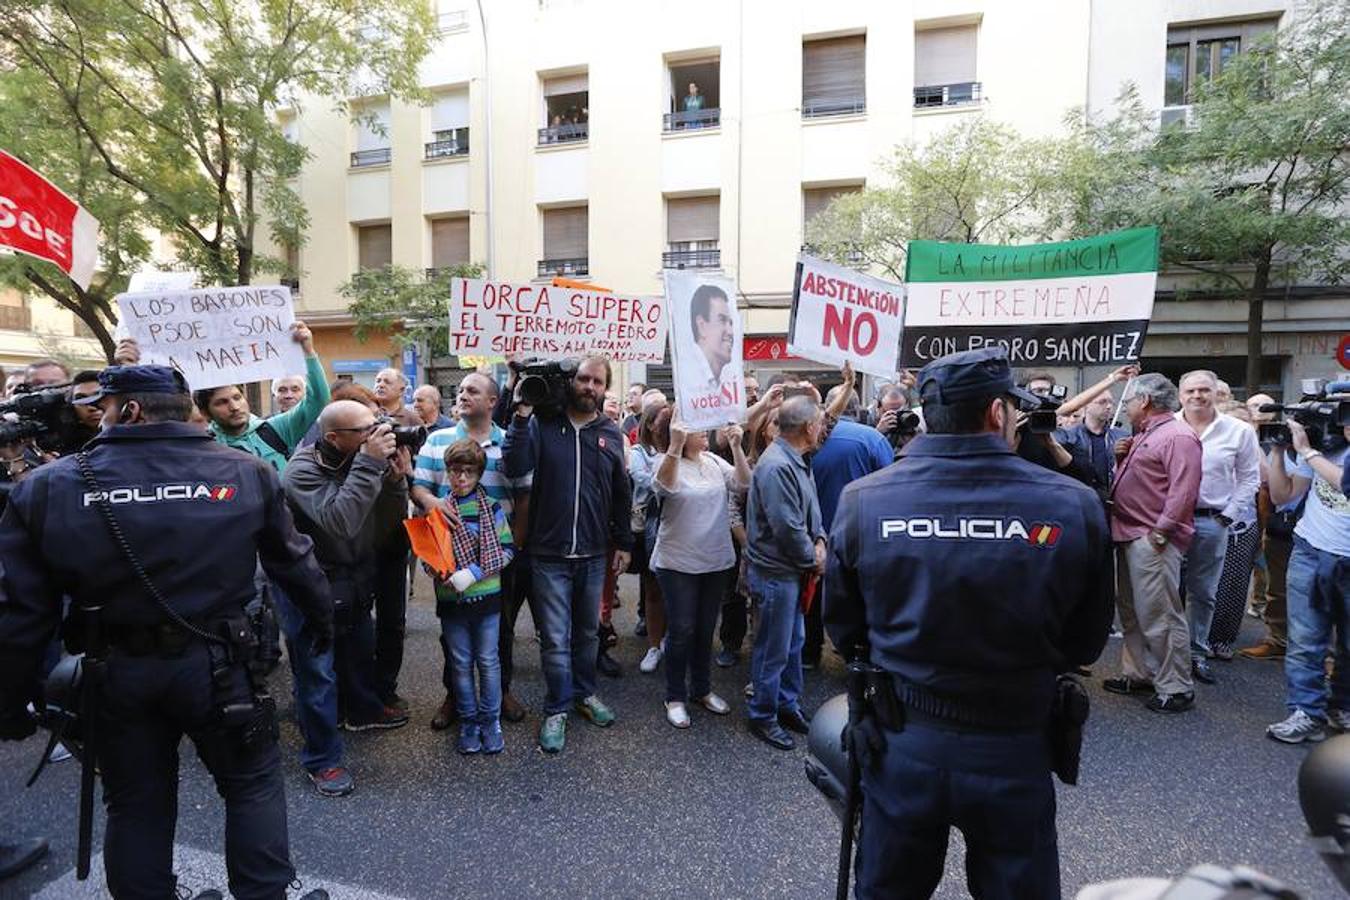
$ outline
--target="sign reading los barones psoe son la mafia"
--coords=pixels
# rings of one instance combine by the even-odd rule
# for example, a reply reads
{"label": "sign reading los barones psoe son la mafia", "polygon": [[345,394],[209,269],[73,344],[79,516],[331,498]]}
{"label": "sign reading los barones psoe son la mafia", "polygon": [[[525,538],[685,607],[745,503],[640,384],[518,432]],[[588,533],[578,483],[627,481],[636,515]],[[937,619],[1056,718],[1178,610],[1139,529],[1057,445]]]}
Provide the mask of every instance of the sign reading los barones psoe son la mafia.
{"label": "sign reading los barones psoe son la mafia", "polygon": [[1023,246],[1007,246],[911,241],[907,261],[907,306],[901,346],[901,366],[919,366],[945,354],[989,346],[1005,346],[1014,365],[1106,365],[1138,360],[1152,311],[1158,266],[1158,228],[1148,227],[1111,233],[1080,240]]}

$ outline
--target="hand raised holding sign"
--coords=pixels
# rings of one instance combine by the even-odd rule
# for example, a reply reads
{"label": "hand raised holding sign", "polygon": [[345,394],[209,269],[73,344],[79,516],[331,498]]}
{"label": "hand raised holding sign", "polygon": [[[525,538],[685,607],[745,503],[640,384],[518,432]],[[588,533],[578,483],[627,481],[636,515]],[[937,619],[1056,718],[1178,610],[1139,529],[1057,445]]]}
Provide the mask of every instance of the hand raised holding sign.
{"label": "hand raised holding sign", "polygon": [[291,331],[293,339],[300,344],[306,356],[311,356],[315,355],[312,332],[304,322],[300,320],[295,320],[291,326]]}
{"label": "hand raised holding sign", "polygon": [[685,427],[682,422],[677,419],[672,418],[669,428],[670,440],[667,453],[672,456],[678,457],[682,455],[686,443],[690,433]]}

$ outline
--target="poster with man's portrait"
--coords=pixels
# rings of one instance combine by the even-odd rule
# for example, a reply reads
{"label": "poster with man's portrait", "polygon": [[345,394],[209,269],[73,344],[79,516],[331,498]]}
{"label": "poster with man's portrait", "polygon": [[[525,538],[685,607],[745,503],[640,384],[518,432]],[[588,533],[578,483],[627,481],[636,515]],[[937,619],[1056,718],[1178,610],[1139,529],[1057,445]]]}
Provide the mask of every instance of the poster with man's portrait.
{"label": "poster with man's portrait", "polygon": [[737,293],[734,282],[724,277],[707,273],[670,270],[665,272],[665,289],[669,319],[669,335],[677,409],[684,424],[692,429],[708,429],[742,421],[745,415],[745,394],[742,352],[743,330],[736,302]]}

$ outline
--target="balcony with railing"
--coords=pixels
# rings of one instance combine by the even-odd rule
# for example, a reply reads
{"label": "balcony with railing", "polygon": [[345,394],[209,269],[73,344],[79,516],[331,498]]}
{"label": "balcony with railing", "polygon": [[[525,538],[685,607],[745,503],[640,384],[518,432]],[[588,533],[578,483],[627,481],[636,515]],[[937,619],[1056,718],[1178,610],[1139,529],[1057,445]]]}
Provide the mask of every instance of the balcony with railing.
{"label": "balcony with railing", "polygon": [[580,122],[578,123],[565,123],[548,126],[538,129],[538,144],[541,146],[584,141],[588,140],[588,122]]}
{"label": "balcony with railing", "polygon": [[914,86],[914,108],[921,109],[960,106],[977,103],[982,100],[981,82],[964,82],[951,84]]}
{"label": "balcony with railing", "polygon": [[667,133],[704,129],[716,128],[720,126],[720,108],[712,108],[665,113],[663,117],[663,131]]}
{"label": "balcony with railing", "polygon": [[441,130],[433,132],[433,140],[425,144],[425,160],[432,160],[465,155],[469,154],[469,130],[467,126],[455,129]]}
{"label": "balcony with railing", "polygon": [[588,257],[564,258],[538,260],[537,276],[541,278],[556,276],[584,276],[589,274]]}
{"label": "balcony with railing", "polygon": [[846,99],[816,102],[802,106],[802,118],[824,118],[829,117],[861,114],[866,112],[866,103],[865,98],[860,97],[852,99]]}
{"label": "balcony with railing", "polygon": [[26,306],[0,306],[0,329],[6,330],[31,331],[32,327],[31,310]]}
{"label": "balcony with railing", "polygon": [[663,252],[662,265],[664,269],[714,269],[720,267],[720,248],[711,248],[685,249],[676,249]]}
{"label": "balcony with railing", "polygon": [[[850,264],[861,264],[866,262],[861,248],[851,247],[844,252],[843,262]],[[802,253],[812,256],[821,257],[820,248],[810,244],[802,244],[801,249]]]}
{"label": "balcony with railing", "polygon": [[391,162],[391,149],[386,147],[374,149],[355,151],[351,153],[350,164],[352,168],[357,168],[387,165]]}

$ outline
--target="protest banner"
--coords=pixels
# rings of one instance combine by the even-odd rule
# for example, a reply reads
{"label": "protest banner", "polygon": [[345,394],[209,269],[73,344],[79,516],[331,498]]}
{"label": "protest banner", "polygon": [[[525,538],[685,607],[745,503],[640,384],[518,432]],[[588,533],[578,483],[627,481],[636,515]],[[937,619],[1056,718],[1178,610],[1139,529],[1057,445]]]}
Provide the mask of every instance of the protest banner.
{"label": "protest banner", "polygon": [[54,263],[82,289],[87,290],[97,263],[98,221],[81,206],[37,172],[13,156],[0,149],[0,246]]}
{"label": "protest banner", "polygon": [[734,283],[725,277],[684,270],[665,270],[665,293],[670,315],[670,338],[672,373],[678,413],[684,425],[692,429],[707,429],[742,421],[745,416],[745,398],[743,360],[743,329],[736,303],[737,291]]}
{"label": "protest banner", "polygon": [[260,381],[305,371],[303,350],[291,337],[294,315],[291,292],[288,286],[258,285],[239,287],[215,287],[186,290],[118,294],[116,298],[127,334],[139,343],[142,363],[166,365],[181,370],[193,390]]}
{"label": "protest banner", "polygon": [[1071,366],[1116,364],[1138,360],[1152,312],[1158,264],[1159,232],[1155,226],[1111,233],[1080,240],[1024,246],[1004,246],[916,241],[909,244],[906,274],[907,299],[900,364],[913,367],[949,353],[995,345],[1007,348],[1012,365]]}
{"label": "protest banner", "polygon": [[451,278],[449,310],[449,352],[459,356],[501,356],[508,354],[546,359],[560,359],[592,353],[604,354],[616,362],[662,362],[666,333],[665,301],[657,297],[640,297],[601,290],[538,284],[516,284],[480,279]]}
{"label": "protest banner", "polygon": [[788,351],[798,356],[836,366],[849,361],[856,370],[889,379],[895,376],[904,315],[904,288],[803,254],[798,256],[788,336]]}

